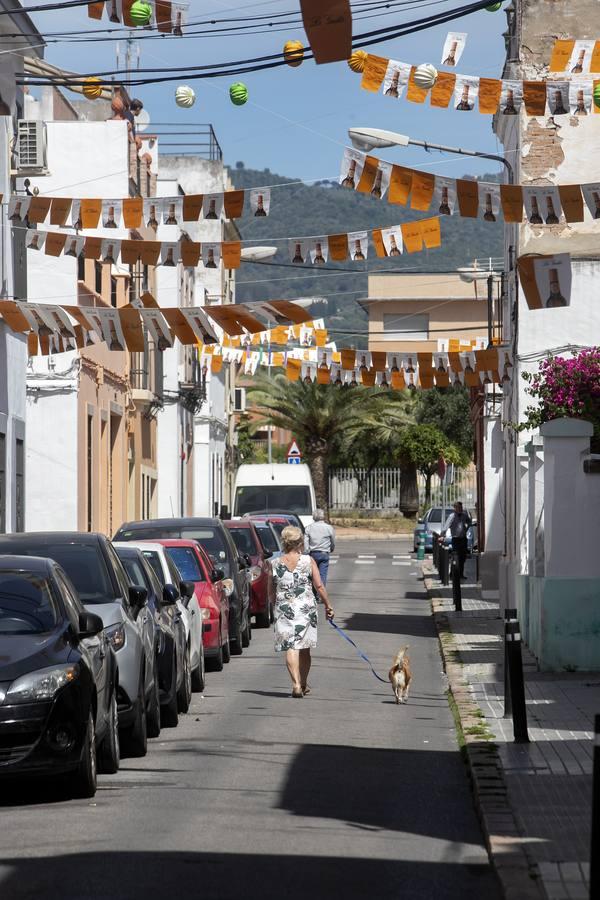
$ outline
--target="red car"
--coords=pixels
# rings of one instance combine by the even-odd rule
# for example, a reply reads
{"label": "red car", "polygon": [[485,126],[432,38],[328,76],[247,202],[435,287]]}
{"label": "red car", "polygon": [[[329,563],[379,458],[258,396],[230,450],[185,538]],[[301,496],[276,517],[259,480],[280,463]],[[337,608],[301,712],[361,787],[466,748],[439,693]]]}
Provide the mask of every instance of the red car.
{"label": "red car", "polygon": [[196,541],[181,539],[164,539],[155,541],[164,546],[167,554],[177,569],[182,580],[195,583],[195,596],[202,610],[203,625],[202,630],[202,639],[207,666],[214,671],[221,671],[224,664],[230,661],[229,630],[229,601],[222,582],[223,573],[215,566],[206,552]]}
{"label": "red car", "polygon": [[264,548],[252,522],[246,519],[224,521],[225,526],[231,534],[239,555],[246,559],[250,566],[249,576],[250,586],[250,614],[254,615],[257,627],[268,628],[272,620],[272,611],[268,595],[268,584],[270,568],[268,560],[273,554]]}

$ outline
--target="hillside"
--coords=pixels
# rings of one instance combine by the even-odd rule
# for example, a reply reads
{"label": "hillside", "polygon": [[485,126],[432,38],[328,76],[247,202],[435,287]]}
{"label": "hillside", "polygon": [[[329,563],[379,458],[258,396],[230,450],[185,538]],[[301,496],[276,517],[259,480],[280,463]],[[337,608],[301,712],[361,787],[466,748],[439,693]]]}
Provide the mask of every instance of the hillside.
{"label": "hillside", "polygon": [[[421,272],[452,271],[476,258],[502,255],[502,223],[492,224],[456,216],[451,218],[442,217],[442,248],[404,256],[399,264],[376,258],[372,249],[365,263],[330,263],[316,270],[309,266],[300,268],[288,261],[286,244],[279,244],[278,259],[285,261],[281,266],[270,262],[244,265],[238,274],[237,302],[256,300],[313,296],[327,298],[327,306],[320,304],[314,308],[315,315],[324,316],[332,337],[341,345],[366,347],[366,315],[354,300],[367,295],[367,272],[382,271],[388,272],[401,271]],[[244,240],[257,239],[267,245],[278,239],[320,233],[325,234],[389,226],[428,215],[376,200],[371,196],[343,190],[336,182],[323,182],[313,185],[297,184],[295,179],[275,175],[267,169],[262,171],[247,169],[239,162],[229,170],[236,189],[273,185],[290,185],[273,191],[270,215],[266,218],[256,218],[248,213],[236,222]],[[483,176],[485,181],[497,180],[496,176]]]}

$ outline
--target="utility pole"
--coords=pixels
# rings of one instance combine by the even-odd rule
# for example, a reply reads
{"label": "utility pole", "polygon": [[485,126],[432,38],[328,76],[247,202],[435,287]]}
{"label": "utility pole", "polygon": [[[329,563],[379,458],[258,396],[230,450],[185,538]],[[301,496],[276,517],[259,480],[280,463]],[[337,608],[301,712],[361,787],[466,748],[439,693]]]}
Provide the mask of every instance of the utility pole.
{"label": "utility pole", "polygon": [[[131,85],[131,79],[133,71],[139,69],[141,53],[139,43],[134,37],[134,32],[130,31],[125,41],[124,50],[124,57],[123,61],[125,70],[125,75],[124,82],[129,92]],[[121,42],[116,43],[116,52],[117,68],[121,68],[121,58],[123,51]]]}

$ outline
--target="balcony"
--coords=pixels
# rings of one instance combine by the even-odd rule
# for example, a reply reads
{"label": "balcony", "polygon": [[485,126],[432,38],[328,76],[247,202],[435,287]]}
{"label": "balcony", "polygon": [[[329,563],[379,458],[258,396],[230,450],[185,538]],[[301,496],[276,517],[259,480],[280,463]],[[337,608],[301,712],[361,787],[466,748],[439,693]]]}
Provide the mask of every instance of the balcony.
{"label": "balcony", "polygon": [[193,123],[187,124],[179,122],[159,122],[152,124],[152,134],[158,137],[161,155],[186,156],[196,156],[211,161],[221,162],[224,154],[211,124],[199,124]]}
{"label": "balcony", "polygon": [[130,354],[130,370],[129,377],[133,402],[138,406],[142,407],[145,415],[152,417],[158,409],[162,408],[164,400],[163,393],[163,359],[162,354],[155,346],[151,339],[146,332],[145,337],[146,347],[144,351]]}

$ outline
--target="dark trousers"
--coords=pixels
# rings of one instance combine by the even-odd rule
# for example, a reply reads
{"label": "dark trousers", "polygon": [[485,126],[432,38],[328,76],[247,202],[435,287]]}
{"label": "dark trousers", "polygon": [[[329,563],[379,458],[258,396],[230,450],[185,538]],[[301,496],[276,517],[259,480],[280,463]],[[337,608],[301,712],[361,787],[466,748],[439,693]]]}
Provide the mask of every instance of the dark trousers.
{"label": "dark trousers", "polygon": [[465,537],[452,538],[452,549],[457,553],[459,562],[460,573],[461,577],[464,576],[464,570],[468,547],[466,535]]}
{"label": "dark trousers", "polygon": [[326,585],[327,581],[330,554],[322,551],[312,551],[310,554],[317,564],[323,585]]}

